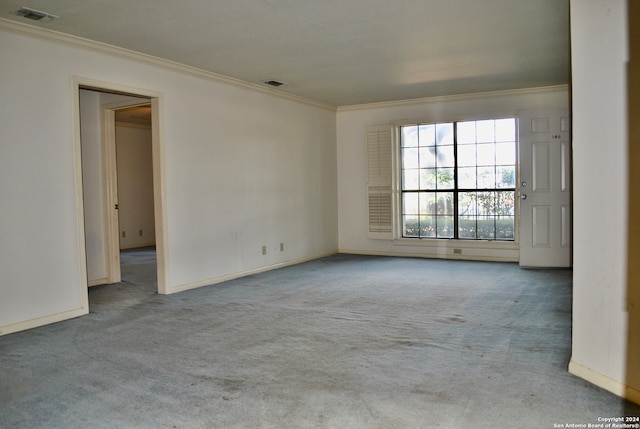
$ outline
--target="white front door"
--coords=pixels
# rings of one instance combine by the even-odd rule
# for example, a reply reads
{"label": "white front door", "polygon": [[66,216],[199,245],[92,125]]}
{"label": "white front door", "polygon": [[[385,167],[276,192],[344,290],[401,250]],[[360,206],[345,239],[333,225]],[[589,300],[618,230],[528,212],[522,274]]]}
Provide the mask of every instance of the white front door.
{"label": "white front door", "polygon": [[520,241],[520,267],[570,267],[572,250],[571,229],[571,153],[570,114],[568,109],[522,110],[519,115],[519,143],[520,173],[519,177],[520,215],[519,237]]}

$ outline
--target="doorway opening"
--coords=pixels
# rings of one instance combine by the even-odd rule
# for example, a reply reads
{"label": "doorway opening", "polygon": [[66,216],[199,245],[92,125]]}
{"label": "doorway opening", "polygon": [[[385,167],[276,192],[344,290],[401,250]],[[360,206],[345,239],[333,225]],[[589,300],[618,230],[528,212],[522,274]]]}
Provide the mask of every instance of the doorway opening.
{"label": "doorway opening", "polygon": [[159,120],[160,95],[154,92],[124,88],[120,86],[76,79],[78,125],[76,129],[79,145],[82,176],[82,193],[84,228],[84,238],[87,274],[87,286],[110,284],[128,280],[126,266],[123,274],[121,252],[127,252],[128,267],[132,259],[140,256],[147,266],[153,259],[155,276],[146,276],[146,282],[153,282],[154,292],[165,293],[164,215],[162,160]]}

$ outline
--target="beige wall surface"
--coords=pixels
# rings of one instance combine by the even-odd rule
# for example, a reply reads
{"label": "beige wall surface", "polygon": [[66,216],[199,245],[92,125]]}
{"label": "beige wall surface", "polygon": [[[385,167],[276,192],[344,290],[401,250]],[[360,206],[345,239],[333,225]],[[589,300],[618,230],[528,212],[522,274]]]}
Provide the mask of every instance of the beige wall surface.
{"label": "beige wall surface", "polygon": [[118,192],[118,213],[120,236],[119,242],[121,249],[125,249],[155,245],[154,205],[153,196],[153,175],[151,127],[137,126],[124,123],[116,123],[116,140]]}
{"label": "beige wall surface", "polygon": [[0,227],[0,270],[3,274],[0,290],[0,335],[87,313],[86,295],[87,271],[85,260],[84,220],[78,209],[83,207],[79,136],[75,137],[74,97],[78,96],[73,77],[160,94],[160,135],[163,151],[163,207],[165,215],[166,293],[205,285],[236,276],[337,252],[337,207],[335,111],[204,76],[191,74],[145,61],[34,36],[28,32],[0,29],[0,51],[13,59],[0,62],[0,107],[3,119],[0,164],[0,196],[6,209]]}

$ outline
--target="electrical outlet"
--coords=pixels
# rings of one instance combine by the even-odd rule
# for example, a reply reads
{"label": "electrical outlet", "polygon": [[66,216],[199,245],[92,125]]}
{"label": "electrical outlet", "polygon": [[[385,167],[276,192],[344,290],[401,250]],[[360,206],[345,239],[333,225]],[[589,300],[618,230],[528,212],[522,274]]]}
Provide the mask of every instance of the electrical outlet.
{"label": "electrical outlet", "polygon": [[126,231],[122,231],[122,238],[126,238]]}
{"label": "electrical outlet", "polygon": [[143,230],[139,230],[139,236],[143,236]]}
{"label": "electrical outlet", "polygon": [[280,250],[281,252],[284,251],[284,244],[282,241],[280,244]]}
{"label": "electrical outlet", "polygon": [[268,246],[264,245],[262,247],[262,255],[266,255],[267,253],[267,247]]}
{"label": "electrical outlet", "polygon": [[454,254],[462,254],[462,249],[458,248],[454,248],[453,251]]}

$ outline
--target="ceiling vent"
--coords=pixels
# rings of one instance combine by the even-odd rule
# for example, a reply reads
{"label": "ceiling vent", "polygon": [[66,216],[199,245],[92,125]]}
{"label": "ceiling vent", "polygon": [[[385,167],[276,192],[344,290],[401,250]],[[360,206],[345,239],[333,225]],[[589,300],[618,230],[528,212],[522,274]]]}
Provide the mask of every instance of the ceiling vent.
{"label": "ceiling vent", "polygon": [[45,12],[40,11],[26,7],[23,7],[17,11],[15,15],[21,16],[25,18],[37,21],[45,20],[47,21],[51,21],[59,17],[55,15]]}
{"label": "ceiling vent", "polygon": [[264,80],[263,83],[277,88],[283,86],[287,86],[287,84],[283,82],[275,80]]}

